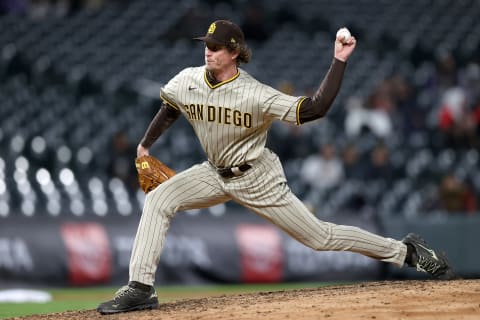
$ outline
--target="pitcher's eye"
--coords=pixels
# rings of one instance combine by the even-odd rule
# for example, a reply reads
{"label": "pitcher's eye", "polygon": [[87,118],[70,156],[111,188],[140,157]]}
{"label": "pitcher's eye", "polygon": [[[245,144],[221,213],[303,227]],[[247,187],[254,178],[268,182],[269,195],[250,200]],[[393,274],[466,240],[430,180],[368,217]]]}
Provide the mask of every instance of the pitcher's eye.
{"label": "pitcher's eye", "polygon": [[215,52],[216,52],[223,49],[224,48],[225,48],[224,46],[220,45],[213,44],[209,43],[207,43],[206,46],[210,51]]}

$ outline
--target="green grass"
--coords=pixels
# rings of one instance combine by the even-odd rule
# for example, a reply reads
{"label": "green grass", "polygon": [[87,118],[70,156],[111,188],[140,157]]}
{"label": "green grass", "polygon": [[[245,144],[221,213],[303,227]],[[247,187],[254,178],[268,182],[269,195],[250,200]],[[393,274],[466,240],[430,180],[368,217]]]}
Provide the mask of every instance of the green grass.
{"label": "green grass", "polygon": [[[40,289],[52,294],[52,301],[47,303],[0,303],[0,319],[16,317],[35,314],[42,314],[60,312],[71,310],[79,310],[94,309],[101,302],[110,299],[118,288],[93,287],[91,288]],[[317,287],[328,285],[333,285],[334,283],[298,283],[294,284],[272,284],[238,285],[187,286],[167,286],[157,287],[157,293],[161,302],[183,299],[218,295],[266,291],[273,291]]]}

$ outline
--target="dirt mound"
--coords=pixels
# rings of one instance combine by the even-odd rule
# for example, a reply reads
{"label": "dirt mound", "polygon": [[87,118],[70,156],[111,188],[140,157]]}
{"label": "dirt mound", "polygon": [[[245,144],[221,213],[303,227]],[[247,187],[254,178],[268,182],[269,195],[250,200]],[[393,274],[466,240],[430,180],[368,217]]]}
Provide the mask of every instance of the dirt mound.
{"label": "dirt mound", "polygon": [[227,295],[197,299],[182,300],[163,304],[156,310],[102,316],[92,310],[23,317],[21,319],[35,320],[40,319],[70,320],[97,319],[170,319],[195,319],[199,320],[230,319],[290,319],[294,320],[301,319],[412,319],[480,319],[480,280],[456,280],[454,281],[413,281],[369,282],[360,284],[320,288],[246,294]]}

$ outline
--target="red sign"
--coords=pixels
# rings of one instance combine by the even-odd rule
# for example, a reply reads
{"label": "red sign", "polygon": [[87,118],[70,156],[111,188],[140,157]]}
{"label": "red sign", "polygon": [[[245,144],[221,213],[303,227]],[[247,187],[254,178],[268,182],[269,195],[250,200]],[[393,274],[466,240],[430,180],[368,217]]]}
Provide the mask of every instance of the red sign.
{"label": "red sign", "polygon": [[281,243],[281,236],[275,228],[267,225],[239,225],[236,229],[236,236],[240,251],[240,255],[242,271],[242,278],[243,282],[251,283],[266,282],[278,282],[282,280],[283,260],[283,255]]}
{"label": "red sign", "polygon": [[70,283],[74,285],[87,285],[105,282],[110,279],[112,270],[112,257],[108,237],[106,231],[100,224],[94,223],[67,223],[61,225],[61,234],[67,250]]}

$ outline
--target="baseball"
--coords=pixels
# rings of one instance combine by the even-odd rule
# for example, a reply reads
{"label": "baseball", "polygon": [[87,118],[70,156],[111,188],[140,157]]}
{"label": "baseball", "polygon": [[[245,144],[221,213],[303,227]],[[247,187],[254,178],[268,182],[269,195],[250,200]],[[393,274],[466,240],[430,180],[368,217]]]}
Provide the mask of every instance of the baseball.
{"label": "baseball", "polygon": [[345,43],[350,39],[351,35],[350,31],[347,28],[343,27],[338,30],[336,36],[342,43]]}

